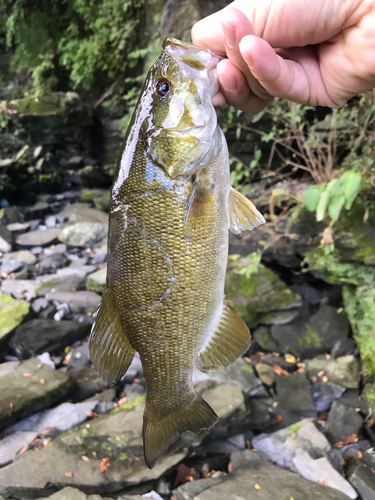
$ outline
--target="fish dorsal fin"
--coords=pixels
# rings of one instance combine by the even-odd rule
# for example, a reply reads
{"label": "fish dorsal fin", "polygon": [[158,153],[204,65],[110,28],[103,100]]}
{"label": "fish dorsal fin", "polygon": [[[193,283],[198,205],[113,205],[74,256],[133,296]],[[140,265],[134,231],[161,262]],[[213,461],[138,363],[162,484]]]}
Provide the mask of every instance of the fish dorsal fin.
{"label": "fish dorsal fin", "polygon": [[255,206],[250,200],[233,188],[230,189],[229,202],[230,232],[237,234],[246,230],[251,230],[257,226],[265,222],[263,215],[257,210]]}
{"label": "fish dorsal fin", "polygon": [[91,332],[89,343],[90,354],[92,362],[102,378],[109,382],[116,382],[126,373],[131,363],[136,352],[129,342],[120,320],[119,314],[114,302],[110,289],[106,289],[103,295]]}
{"label": "fish dorsal fin", "polygon": [[248,350],[250,343],[250,333],[248,327],[225,298],[219,321],[211,336],[198,353],[197,362],[197,367],[203,372],[215,371],[222,366],[227,367]]}
{"label": "fish dorsal fin", "polygon": [[191,239],[193,236],[195,231],[199,229],[204,222],[207,222],[206,217],[208,215],[208,211],[211,205],[208,202],[211,197],[211,195],[204,182],[197,178],[192,185],[186,202],[184,214],[184,235],[186,239]]}
{"label": "fish dorsal fin", "polygon": [[149,468],[153,468],[157,461],[168,447],[184,432],[188,430],[195,432],[210,428],[217,423],[219,419],[208,403],[201,398],[196,394],[192,394],[192,400],[188,405],[182,406],[167,414],[162,418],[156,418],[150,415],[150,410],[146,400],[143,426],[144,454],[146,463]]}

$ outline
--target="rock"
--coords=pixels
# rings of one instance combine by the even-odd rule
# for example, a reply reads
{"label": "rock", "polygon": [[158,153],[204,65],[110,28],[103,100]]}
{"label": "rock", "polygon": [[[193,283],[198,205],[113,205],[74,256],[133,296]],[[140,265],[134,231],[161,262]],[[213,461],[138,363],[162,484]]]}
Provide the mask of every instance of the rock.
{"label": "rock", "polygon": [[99,305],[101,298],[97,293],[90,291],[79,291],[75,292],[50,292],[45,295],[47,300],[53,300],[62,303],[68,304],[69,308],[72,313],[76,313],[81,314],[89,312],[94,313],[97,309]]}
{"label": "rock", "polygon": [[351,355],[337,358],[337,359],[332,358],[328,359],[324,356],[319,356],[310,360],[306,360],[306,370],[309,377],[317,377],[318,373],[321,377],[326,376],[328,380],[347,388],[356,388],[359,386],[360,378],[358,359]]}
{"label": "rock", "polygon": [[31,306],[34,313],[37,314],[41,312],[42,310],[46,309],[49,305],[49,303],[45,298],[41,297],[36,299],[32,302],[32,306]]}
{"label": "rock", "polygon": [[339,340],[335,343],[331,351],[331,356],[335,358],[354,354],[357,347],[357,346],[354,340],[350,338],[346,338],[348,339]]}
{"label": "rock", "polygon": [[87,246],[99,246],[107,237],[108,225],[100,222],[78,222],[64,228],[62,232],[60,232],[59,239],[69,245],[84,247]]}
{"label": "rock", "polygon": [[105,244],[105,249],[104,251],[103,246],[100,248],[93,249],[93,250],[90,254],[91,261],[96,264],[103,264],[107,259],[107,251],[106,246]]}
{"label": "rock", "polygon": [[43,363],[50,367],[50,368],[55,369],[55,364],[50,355],[48,352],[45,352],[37,356],[37,360],[38,359]]}
{"label": "rock", "polygon": [[91,364],[89,349],[88,342],[84,342],[77,347],[72,348],[69,352],[71,355],[69,362],[69,366],[75,367],[90,366]]}
{"label": "rock", "polygon": [[14,297],[17,299],[24,299],[28,301],[35,297],[36,289],[40,286],[40,282],[36,280],[14,280],[6,279],[1,284],[1,291],[6,294]]}
{"label": "rock", "polygon": [[263,383],[270,386],[275,382],[276,374],[273,369],[273,367],[267,364],[263,363],[258,363],[256,366],[256,370],[259,376]]}
{"label": "rock", "polygon": [[16,223],[8,224],[7,226],[8,230],[14,235],[12,236],[16,236],[23,233],[27,232],[30,228],[30,223],[28,222],[21,223],[19,222],[14,222]]}
{"label": "rock", "polygon": [[21,234],[16,238],[16,243],[22,246],[31,247],[42,246],[47,246],[52,244],[58,237],[62,229],[55,228],[51,228],[43,231],[32,231],[27,233]]}
{"label": "rock", "polygon": [[2,225],[6,225],[14,223],[24,223],[25,221],[24,215],[21,208],[16,206],[6,206],[2,208],[2,215],[0,215],[0,222]]}
{"label": "rock", "polygon": [[343,394],[346,389],[339,385],[332,382],[323,382],[319,381],[321,382],[317,382],[311,386],[311,391],[313,399],[316,405],[316,412],[327,412],[329,409],[333,401],[340,398]]}
{"label": "rock", "polygon": [[172,492],[177,500],[245,500],[267,500],[274,499],[281,500],[300,499],[304,498],[308,500],[347,500],[348,496],[341,492],[309,481],[296,474],[278,467],[262,459],[258,453],[248,450],[232,453],[231,462],[233,471],[229,474],[223,474],[217,478],[203,479],[186,483]]}
{"label": "rock", "polygon": [[310,391],[311,385],[304,373],[294,373],[294,374],[283,376],[276,376],[276,389],[280,408],[284,409],[302,416],[316,416],[316,408]]}
{"label": "rock", "polygon": [[[48,500],[111,500],[111,499],[97,495],[87,495],[80,490],[75,488],[70,487],[66,487],[61,490],[55,493],[48,497]],[[126,496],[121,495],[117,500],[144,500],[145,495],[142,496],[138,495],[124,495]]]}
{"label": "rock", "polygon": [[45,224],[47,228],[52,228],[56,226],[56,217],[53,215],[49,215],[45,217]]}
{"label": "rock", "polygon": [[5,260],[0,266],[0,276],[8,275],[16,271],[20,270],[23,266],[24,265],[22,262],[14,260]]}
{"label": "rock", "polygon": [[340,491],[352,499],[356,499],[358,495],[354,489],[332,466],[328,460],[324,457],[315,460],[305,451],[301,449],[297,450],[296,455],[293,460],[295,467],[300,474],[307,479],[316,483],[321,484],[324,482],[330,487]]}
{"label": "rock", "polygon": [[4,428],[13,422],[50,405],[56,402],[69,392],[72,387],[72,383],[68,376],[60,371],[52,369],[35,358],[22,363],[10,372],[0,378],[0,429]]}
{"label": "rock", "polygon": [[65,208],[57,217],[63,222],[68,221],[71,223],[78,222],[99,222],[104,224],[108,224],[108,214],[96,209],[90,207],[86,204],[78,203],[74,203]]}
{"label": "rock", "polygon": [[300,296],[293,293],[279,277],[269,269],[259,263],[257,266],[257,272],[253,273],[249,278],[244,274],[239,273],[251,264],[244,258],[237,260],[229,259],[229,262],[225,287],[226,293],[230,298],[233,305],[244,320],[250,327],[254,327],[260,322],[262,314],[274,311],[287,311],[295,309],[301,306],[302,302]]}
{"label": "rock", "polygon": [[100,293],[104,292],[106,285],[107,268],[106,266],[93,273],[91,273],[86,282],[86,288],[89,290]]}
{"label": "rock", "polygon": [[6,361],[8,362],[0,363],[0,377],[1,377],[9,373],[14,370],[14,369],[20,365],[20,362],[18,361]]}
{"label": "rock", "polygon": [[84,367],[70,368],[67,373],[71,380],[73,381],[76,388],[75,392],[71,394],[69,399],[74,402],[78,402],[87,399],[96,394],[108,388],[108,383],[103,380],[96,371],[93,366],[88,367]]}
{"label": "rock", "polygon": [[47,256],[59,253],[61,254],[65,254],[67,251],[67,245],[64,243],[59,243],[55,245],[53,245],[44,249],[44,254]]}
{"label": "rock", "polygon": [[273,325],[271,331],[272,337],[282,352],[288,352],[306,359],[330,351],[337,341],[342,340],[347,338],[349,333],[349,321],[344,313],[338,313],[336,308],[327,305],[322,307],[314,314],[309,318],[299,317],[291,323],[284,325]]}
{"label": "rock", "polygon": [[348,475],[348,479],[354,488],[358,491],[361,496],[362,500],[375,500],[375,478],[371,468],[363,464],[352,464],[349,468]]}
{"label": "rock", "polygon": [[6,344],[11,334],[16,327],[22,323],[29,313],[30,305],[26,302],[22,300],[16,300],[8,295],[0,294],[0,358],[6,350]]}
{"label": "rock", "polygon": [[83,278],[87,276],[89,274],[97,270],[97,267],[93,265],[83,265],[75,267],[72,266],[57,270],[57,276],[60,278],[68,277],[72,277],[74,276],[79,278]]}
{"label": "rock", "polygon": [[25,210],[25,216],[26,220],[31,220],[43,218],[50,210],[50,204],[44,201],[37,201],[34,205],[26,207]]}
{"label": "rock", "polygon": [[41,283],[36,290],[36,296],[44,296],[49,293],[73,292],[85,289],[85,284],[86,280],[85,276],[69,276],[65,277],[56,275],[49,279]]}
{"label": "rock", "polygon": [[211,381],[200,382],[196,387],[196,391],[214,410],[220,419],[224,419],[236,410],[240,408],[245,409],[245,404],[243,392],[238,385],[228,383],[226,384]]}
{"label": "rock", "polygon": [[12,434],[0,440],[0,467],[2,467],[12,462],[12,461],[16,455],[23,447],[28,445],[32,440],[36,438],[38,434],[34,432],[30,431],[31,432],[20,432]]}
{"label": "rock", "polygon": [[20,251],[12,252],[7,254],[2,257],[3,261],[9,260],[13,260],[21,262],[24,264],[29,265],[33,265],[37,260],[37,259],[33,253],[32,253],[28,250],[18,250]]}
{"label": "rock", "polygon": [[260,434],[252,439],[252,446],[258,450],[266,454],[269,459],[282,467],[288,467],[296,471],[293,461],[297,450],[300,449],[307,451],[313,458],[318,458],[325,455],[332,447],[324,434],[319,431],[310,419],[304,419],[290,426],[270,434]]}
{"label": "rock", "polygon": [[12,234],[6,226],[0,224],[0,252],[10,252],[13,244],[13,236]]}
{"label": "rock", "polygon": [[54,272],[64,266],[66,260],[64,255],[60,253],[56,253],[45,257],[39,261],[38,266],[40,273],[43,274]]}
{"label": "rock", "polygon": [[349,407],[345,404],[338,401],[334,401],[329,412],[326,430],[327,435],[332,443],[335,444],[340,441],[345,441],[350,435],[359,433],[363,424],[363,419],[354,407]]}
{"label": "rock", "polygon": [[82,339],[90,333],[90,325],[86,323],[80,323],[74,320],[56,322],[50,319],[34,319],[23,324],[17,327],[11,340],[11,346],[14,350],[20,359],[27,359],[31,357],[44,352],[59,353],[67,346],[78,340]]}
{"label": "rock", "polygon": [[[46,488],[54,489],[70,485],[79,485],[80,489],[92,492],[111,493],[141,482],[147,482],[159,478],[165,471],[169,470],[187,455],[186,442],[179,440],[158,463],[151,471],[145,465],[142,448],[142,431],[144,404],[144,396],[140,396],[106,415],[93,420],[59,436],[51,443],[37,452],[31,451],[20,456],[18,460],[0,471],[0,494],[8,496],[31,496],[46,495]],[[104,474],[99,469],[101,461],[105,457],[109,458],[110,465]],[[85,454],[91,461],[86,461],[81,458]],[[65,473],[72,472],[71,476]]]}

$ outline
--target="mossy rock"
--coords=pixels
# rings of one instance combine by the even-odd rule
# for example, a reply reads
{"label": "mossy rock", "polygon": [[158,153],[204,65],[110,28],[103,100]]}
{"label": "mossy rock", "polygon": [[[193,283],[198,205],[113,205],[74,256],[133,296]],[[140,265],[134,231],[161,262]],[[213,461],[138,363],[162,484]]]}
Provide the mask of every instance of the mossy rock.
{"label": "mossy rock", "polygon": [[30,309],[30,304],[22,300],[16,300],[5,294],[1,294],[0,297],[0,357],[5,354],[7,349],[6,347],[7,341],[11,333],[16,327],[22,323],[29,313]]}
{"label": "mossy rock", "polygon": [[80,201],[85,202],[93,202],[94,198],[98,198],[104,195],[106,191],[101,189],[93,189],[91,190],[85,190],[82,194],[80,198]]}
{"label": "mossy rock", "polygon": [[89,275],[86,282],[86,286],[87,290],[88,290],[100,293],[104,292],[106,285],[106,281],[107,269],[108,268],[104,267],[103,268]]}
{"label": "mossy rock", "polygon": [[46,116],[64,114],[68,106],[73,104],[80,100],[78,94],[74,92],[69,92],[65,93],[61,92],[54,92],[52,93],[46,94],[41,97],[34,97],[30,96],[10,101],[2,101],[0,104],[0,109],[10,114],[16,114],[19,116]]}
{"label": "mossy rock", "polygon": [[226,276],[225,292],[240,315],[247,323],[251,327],[255,327],[260,321],[262,314],[274,311],[286,311],[295,309],[301,306],[301,297],[290,290],[284,282],[274,273],[262,264],[258,264],[256,271],[247,278],[245,274],[241,274],[243,269],[249,266],[249,262],[246,258],[234,259],[232,255],[230,259]]}

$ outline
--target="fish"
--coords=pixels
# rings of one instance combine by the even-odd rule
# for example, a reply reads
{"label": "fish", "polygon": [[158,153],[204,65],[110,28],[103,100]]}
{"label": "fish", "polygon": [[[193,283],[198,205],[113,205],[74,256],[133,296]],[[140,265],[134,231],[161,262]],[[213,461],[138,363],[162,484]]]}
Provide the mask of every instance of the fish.
{"label": "fish", "polygon": [[102,378],[114,384],[125,374],[137,351],[142,363],[147,388],[143,425],[144,458],[147,466],[152,468],[170,445],[186,430],[197,432],[212,427],[218,420],[216,413],[196,392],[191,381],[194,365],[204,373],[228,366],[249,349],[250,331],[223,293],[228,256],[228,228],[235,233],[251,229],[265,221],[251,201],[230,186],[229,154],[224,134],[218,125],[212,98],[219,89],[216,67],[220,57],[210,51],[169,37],[163,42],[163,51],[149,72],[133,115],[115,171],[111,194],[108,236],[107,284],[93,324],[89,342],[91,359]]}

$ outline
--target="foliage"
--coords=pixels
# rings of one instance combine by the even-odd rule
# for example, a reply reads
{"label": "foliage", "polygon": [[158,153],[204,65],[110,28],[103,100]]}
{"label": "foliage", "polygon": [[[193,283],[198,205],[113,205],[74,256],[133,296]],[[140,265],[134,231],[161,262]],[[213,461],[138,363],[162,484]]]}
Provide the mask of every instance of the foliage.
{"label": "foliage", "polygon": [[304,193],[303,197],[305,205],[309,211],[316,212],[316,217],[317,221],[322,221],[328,212],[333,222],[337,221],[344,205],[346,210],[350,209],[359,191],[361,180],[361,173],[349,170],[342,174],[339,178],[335,178],[326,183],[310,186]]}
{"label": "foliage", "polygon": [[22,68],[31,75],[33,88],[37,93],[45,92],[55,86],[62,71],[67,71],[72,87],[82,86],[87,89],[92,85],[98,72],[105,73],[110,79],[114,79],[135,67],[144,56],[144,52],[133,50],[140,45],[139,35],[142,30],[138,29],[144,18],[146,0],[67,0],[63,2],[56,0],[30,2],[26,0],[0,0],[0,36],[4,33],[6,46],[13,49],[11,67],[15,72]]}
{"label": "foliage", "polygon": [[[262,256],[262,252],[259,248],[256,252],[253,252],[248,255],[247,254],[246,260],[249,263],[245,266],[243,266],[236,270],[237,273],[243,275],[248,279],[253,275],[258,273],[259,269],[259,265],[261,262]],[[233,255],[232,258],[234,257]]]}

